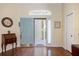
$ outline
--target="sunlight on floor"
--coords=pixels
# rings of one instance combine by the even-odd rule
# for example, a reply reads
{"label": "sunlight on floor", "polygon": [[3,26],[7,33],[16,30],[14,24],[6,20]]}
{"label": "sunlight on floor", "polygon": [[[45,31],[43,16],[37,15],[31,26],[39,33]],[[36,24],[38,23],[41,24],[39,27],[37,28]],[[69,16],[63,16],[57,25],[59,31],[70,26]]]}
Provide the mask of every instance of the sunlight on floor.
{"label": "sunlight on floor", "polygon": [[46,47],[36,47],[34,50],[34,55],[37,56],[46,56],[47,52]]}

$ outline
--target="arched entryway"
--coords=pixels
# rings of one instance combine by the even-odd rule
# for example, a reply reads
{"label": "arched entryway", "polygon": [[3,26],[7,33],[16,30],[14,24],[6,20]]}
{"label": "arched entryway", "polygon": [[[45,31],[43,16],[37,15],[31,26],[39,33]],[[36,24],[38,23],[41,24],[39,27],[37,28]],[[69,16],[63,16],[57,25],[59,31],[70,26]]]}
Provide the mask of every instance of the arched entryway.
{"label": "arched entryway", "polygon": [[[21,41],[22,39],[21,44],[25,44],[23,45],[27,44],[25,45],[31,44],[35,46],[41,46],[39,45],[46,46],[47,44],[51,44],[51,15],[52,15],[50,11],[48,10],[33,10],[29,12],[29,16],[27,17],[23,16],[25,17],[21,17],[20,21],[21,25],[20,29],[21,31],[22,37]],[[24,23],[25,23],[25,24],[24,25]]]}

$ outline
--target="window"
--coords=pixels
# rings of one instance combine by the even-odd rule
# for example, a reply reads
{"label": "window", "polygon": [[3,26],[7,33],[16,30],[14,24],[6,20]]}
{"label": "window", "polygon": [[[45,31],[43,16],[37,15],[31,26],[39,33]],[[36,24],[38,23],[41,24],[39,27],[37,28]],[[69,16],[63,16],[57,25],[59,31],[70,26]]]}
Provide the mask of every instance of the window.
{"label": "window", "polygon": [[51,43],[51,20],[47,20],[47,28],[48,26],[47,31],[48,34],[47,35],[48,39],[47,37],[48,40],[48,43]]}
{"label": "window", "polygon": [[29,15],[51,15],[51,12],[48,10],[33,10],[29,12]]}

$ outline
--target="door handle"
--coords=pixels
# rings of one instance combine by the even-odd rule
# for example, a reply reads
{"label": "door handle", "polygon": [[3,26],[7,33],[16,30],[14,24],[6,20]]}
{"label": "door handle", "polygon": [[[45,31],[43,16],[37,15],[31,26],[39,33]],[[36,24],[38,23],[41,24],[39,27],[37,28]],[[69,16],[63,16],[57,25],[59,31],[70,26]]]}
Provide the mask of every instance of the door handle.
{"label": "door handle", "polygon": [[72,35],[71,36],[72,38]]}

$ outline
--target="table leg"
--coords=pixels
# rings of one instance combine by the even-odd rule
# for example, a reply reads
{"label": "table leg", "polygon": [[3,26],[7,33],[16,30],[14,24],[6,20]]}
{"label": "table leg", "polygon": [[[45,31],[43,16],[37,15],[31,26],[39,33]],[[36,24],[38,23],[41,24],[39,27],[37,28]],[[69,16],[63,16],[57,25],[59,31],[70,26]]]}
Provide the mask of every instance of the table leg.
{"label": "table leg", "polygon": [[3,54],[3,43],[2,45],[2,56]]}
{"label": "table leg", "polygon": [[12,45],[12,55],[14,55],[14,42]]}
{"label": "table leg", "polygon": [[6,45],[4,46],[5,48],[5,54],[6,52]]}
{"label": "table leg", "polygon": [[12,45],[12,50],[14,47],[14,42]]}
{"label": "table leg", "polygon": [[17,47],[17,41],[16,43],[16,49]]}

